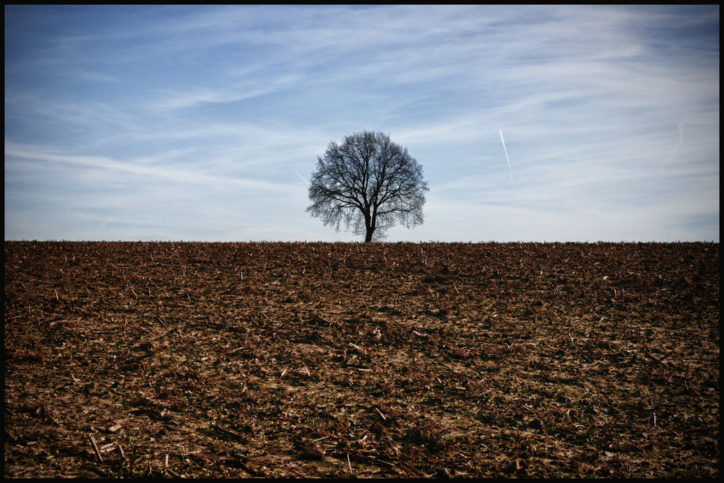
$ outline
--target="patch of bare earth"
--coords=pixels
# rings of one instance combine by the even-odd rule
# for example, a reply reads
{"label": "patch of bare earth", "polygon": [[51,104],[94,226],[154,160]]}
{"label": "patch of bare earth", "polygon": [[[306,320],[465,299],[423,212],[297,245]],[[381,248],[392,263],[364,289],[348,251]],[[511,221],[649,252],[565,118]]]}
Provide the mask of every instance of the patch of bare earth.
{"label": "patch of bare earth", "polygon": [[4,477],[205,477],[706,477],[719,477],[719,243],[574,244],[438,244],[5,242],[4,302]]}

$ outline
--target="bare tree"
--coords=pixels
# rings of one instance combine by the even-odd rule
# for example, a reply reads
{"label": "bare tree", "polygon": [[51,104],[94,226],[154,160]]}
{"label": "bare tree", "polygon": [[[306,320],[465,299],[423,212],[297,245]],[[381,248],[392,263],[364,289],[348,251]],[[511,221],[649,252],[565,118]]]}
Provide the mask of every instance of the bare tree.
{"label": "bare tree", "polygon": [[313,203],[306,209],[312,216],[320,217],[324,225],[334,226],[337,231],[343,221],[348,229],[351,225],[357,235],[365,234],[365,242],[382,239],[385,231],[397,221],[408,229],[423,222],[422,206],[425,202],[424,192],[429,190],[422,176],[422,167],[410,156],[405,148],[391,141],[388,135],[366,131],[346,136],[341,145],[331,141],[323,157],[318,157],[317,170],[313,174],[308,196]]}

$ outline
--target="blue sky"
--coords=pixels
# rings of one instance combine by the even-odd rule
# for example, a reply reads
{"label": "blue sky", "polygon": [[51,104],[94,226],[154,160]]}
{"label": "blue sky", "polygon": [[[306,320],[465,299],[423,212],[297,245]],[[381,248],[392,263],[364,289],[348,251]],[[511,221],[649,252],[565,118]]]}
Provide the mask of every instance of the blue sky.
{"label": "blue sky", "polygon": [[719,6],[625,6],[621,5],[541,6],[472,5],[282,6],[224,5],[68,6],[5,5],[5,62],[4,227],[6,240],[359,241],[351,231],[334,231],[306,213],[308,180],[329,143],[363,130],[386,132],[421,164],[429,187],[424,224],[410,230],[398,226],[389,231],[387,241],[719,241]]}

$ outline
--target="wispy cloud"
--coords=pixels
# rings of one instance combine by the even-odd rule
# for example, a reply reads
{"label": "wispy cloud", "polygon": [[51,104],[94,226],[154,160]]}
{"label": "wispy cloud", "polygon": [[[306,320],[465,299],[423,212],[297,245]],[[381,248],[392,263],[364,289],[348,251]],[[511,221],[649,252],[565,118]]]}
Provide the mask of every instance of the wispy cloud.
{"label": "wispy cloud", "polygon": [[14,162],[15,158],[54,163],[60,163],[94,169],[109,172],[116,172],[127,173],[143,177],[151,177],[182,184],[192,184],[203,185],[213,189],[224,187],[242,188],[248,190],[281,193],[285,193],[297,186],[250,179],[215,176],[189,169],[176,169],[165,166],[155,166],[147,164],[148,160],[143,164],[138,164],[126,161],[122,162],[108,157],[90,156],[61,155],[35,151],[28,151],[15,146],[5,144],[6,165],[11,169],[21,168],[23,166]]}

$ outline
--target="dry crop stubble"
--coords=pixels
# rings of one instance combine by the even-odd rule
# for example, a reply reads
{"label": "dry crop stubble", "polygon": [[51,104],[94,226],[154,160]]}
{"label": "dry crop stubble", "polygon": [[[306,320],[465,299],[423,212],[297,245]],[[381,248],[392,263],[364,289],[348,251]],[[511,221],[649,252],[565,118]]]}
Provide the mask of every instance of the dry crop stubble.
{"label": "dry crop stubble", "polygon": [[358,476],[717,477],[719,464],[719,243],[544,244],[506,243],[249,243],[5,242],[5,477],[109,476],[262,477],[295,476]]}

